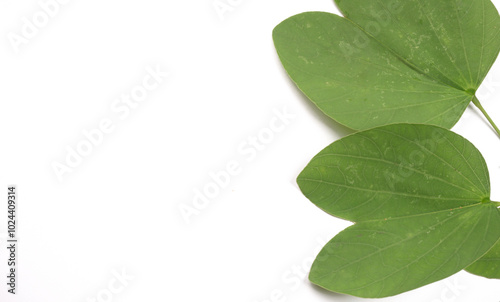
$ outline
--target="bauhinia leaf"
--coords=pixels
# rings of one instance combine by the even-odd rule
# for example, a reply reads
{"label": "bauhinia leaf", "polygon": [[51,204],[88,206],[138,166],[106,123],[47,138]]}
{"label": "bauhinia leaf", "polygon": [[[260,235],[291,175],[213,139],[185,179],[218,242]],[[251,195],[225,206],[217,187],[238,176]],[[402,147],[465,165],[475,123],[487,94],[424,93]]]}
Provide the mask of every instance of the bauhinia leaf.
{"label": "bauhinia leaf", "polygon": [[500,241],[481,258],[465,269],[470,273],[489,278],[500,279]]}
{"label": "bauhinia leaf", "polygon": [[500,49],[500,16],[490,0],[335,0],[345,18],[330,13],[310,12],[297,15],[285,20],[274,29],[273,36],[276,49],[283,65],[294,82],[324,113],[340,123],[357,130],[361,130],[393,123],[425,123],[450,128],[455,124],[471,101],[479,102],[474,95],[496,58]]}
{"label": "bauhinia leaf", "polygon": [[309,277],[312,282],[329,290],[356,296],[375,298],[395,295],[445,278],[469,266],[491,249],[500,237],[500,213],[496,204],[490,201],[490,188],[488,171],[483,157],[472,144],[460,136],[443,128],[428,125],[396,124],[359,132],[335,142],[316,155],[298,177],[298,184],[304,195],[320,208],[332,215],[353,221],[354,225],[341,232],[324,247],[313,264]]}

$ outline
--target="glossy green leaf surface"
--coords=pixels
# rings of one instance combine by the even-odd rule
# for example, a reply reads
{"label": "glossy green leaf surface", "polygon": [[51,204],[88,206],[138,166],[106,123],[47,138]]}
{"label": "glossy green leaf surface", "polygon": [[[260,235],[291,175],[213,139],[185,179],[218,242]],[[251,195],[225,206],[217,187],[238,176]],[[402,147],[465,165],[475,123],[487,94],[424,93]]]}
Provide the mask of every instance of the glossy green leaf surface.
{"label": "glossy green leaf surface", "polygon": [[316,155],[298,177],[299,187],[306,197],[329,214],[355,222],[355,224],[335,236],[322,250],[313,264],[309,277],[312,282],[331,291],[363,297],[377,298],[395,295],[445,278],[467,267],[490,250],[500,237],[500,212],[489,199],[490,189],[488,171],[484,160],[478,150],[469,142],[460,136],[443,128],[429,125],[395,124],[359,132],[335,142]]}
{"label": "glossy green leaf surface", "polygon": [[273,38],[277,52],[286,71],[302,92],[326,114],[340,123],[353,129],[360,130],[393,123],[425,123],[450,128],[457,122],[497,57],[500,47],[500,16],[490,0],[391,0],[385,1],[337,0],[337,5],[346,18],[323,12],[310,12],[297,15],[285,20],[274,29]]}

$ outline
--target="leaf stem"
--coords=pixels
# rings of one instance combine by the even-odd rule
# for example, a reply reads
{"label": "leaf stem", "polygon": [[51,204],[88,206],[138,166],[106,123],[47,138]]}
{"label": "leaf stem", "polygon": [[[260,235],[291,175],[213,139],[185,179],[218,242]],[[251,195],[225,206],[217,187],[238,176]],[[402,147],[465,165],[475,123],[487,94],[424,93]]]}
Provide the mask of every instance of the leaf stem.
{"label": "leaf stem", "polygon": [[474,96],[472,101],[476,107],[480,110],[489,122],[493,128],[494,128],[500,138],[500,130],[484,109],[479,101],[476,96]]}

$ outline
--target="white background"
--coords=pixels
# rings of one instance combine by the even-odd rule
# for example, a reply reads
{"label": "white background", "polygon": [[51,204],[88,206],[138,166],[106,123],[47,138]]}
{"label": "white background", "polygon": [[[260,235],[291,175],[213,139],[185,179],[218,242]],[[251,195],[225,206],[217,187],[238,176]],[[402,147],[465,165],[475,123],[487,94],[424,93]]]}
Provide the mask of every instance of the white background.
{"label": "white background", "polygon": [[[270,33],[276,24],[297,13],[315,10],[337,12],[332,0],[289,1],[233,0],[234,8],[220,16],[214,8],[214,0],[174,1],[119,1],[69,0],[17,51],[8,38],[9,33],[21,34],[24,18],[31,20],[42,9],[37,1],[0,0],[0,192],[10,184],[17,184],[19,193],[19,272],[18,295],[6,294],[7,256],[5,246],[6,204],[1,202],[0,301],[76,301],[241,301],[245,302],[320,301],[363,301],[357,298],[329,293],[311,285],[305,277],[310,262],[323,244],[349,224],[326,214],[303,197],[295,183],[295,177],[313,156],[331,142],[352,132],[325,117],[302,96],[287,77],[275,53]],[[462,272],[445,280],[383,301],[499,301],[498,281],[488,280]],[[453,130],[471,140],[483,154],[488,164],[492,180],[492,199],[500,201],[500,141],[476,109],[469,108]],[[55,163],[65,164],[69,148],[76,148],[85,138],[83,132],[97,128],[103,118],[113,122],[113,132],[104,135],[101,142],[60,180],[52,168]],[[147,67],[168,72],[168,76],[125,118],[111,107],[115,100],[137,88],[148,74]],[[231,176],[229,185],[216,191],[200,211],[185,220],[179,206],[191,206],[196,190],[202,190],[211,183],[210,173],[217,173],[234,163],[239,163],[239,174]],[[494,119],[500,124],[500,66],[498,62],[477,95]],[[275,121],[276,111],[295,116],[269,136],[269,122]],[[263,133],[268,135],[258,151],[250,147],[250,138]],[[130,279],[117,283],[116,274],[125,273]]]}

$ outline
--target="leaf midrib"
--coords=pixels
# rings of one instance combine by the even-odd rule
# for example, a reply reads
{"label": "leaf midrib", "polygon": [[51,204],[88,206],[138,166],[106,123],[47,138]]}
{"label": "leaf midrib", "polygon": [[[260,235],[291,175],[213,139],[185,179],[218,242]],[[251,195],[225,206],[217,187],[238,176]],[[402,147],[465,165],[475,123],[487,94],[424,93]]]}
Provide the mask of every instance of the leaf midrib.
{"label": "leaf midrib", "polygon": [[[421,149],[425,149],[428,152],[453,169],[466,180],[480,191],[482,190],[474,183],[474,182],[464,175],[458,169],[448,162],[443,158],[435,153],[424,146],[415,142],[415,141],[410,140],[407,138],[396,133],[388,131],[384,129],[377,129],[382,132],[383,132],[400,137],[400,138],[409,142],[421,148]],[[481,183],[482,182],[477,175],[476,173],[475,175]],[[491,192],[486,192],[484,193],[488,194]],[[490,196],[486,196],[484,197],[488,197]],[[461,154],[460,151],[459,154]]]}
{"label": "leaf midrib", "polygon": [[[350,291],[354,291],[362,289],[370,286],[378,282],[382,282],[393,275],[407,268],[411,265],[416,263],[443,244],[447,239],[453,235],[459,230],[461,226],[467,222],[465,219],[460,225],[443,238],[441,241],[419,257],[415,259],[406,265],[383,277],[370,283],[360,287],[347,289]],[[387,249],[393,246],[395,246],[415,238],[420,235],[427,231],[423,231],[418,233],[413,236],[401,241],[388,246],[383,249]],[[477,225],[479,223],[478,219],[476,223],[469,231],[467,235],[461,244],[461,247],[465,241],[469,238],[472,231]],[[450,219],[458,217],[458,216],[451,217],[445,220],[441,223],[440,223],[428,228],[436,227],[437,225],[446,223]],[[433,276],[429,274],[426,279],[420,282],[420,284],[428,284],[424,281]],[[370,257],[377,253],[374,253],[364,258]],[[468,213],[468,211],[463,212],[465,213],[460,213],[463,215]],[[355,262],[353,262],[345,266],[348,266]],[[440,265],[443,266],[444,264]]]}
{"label": "leaf midrib", "polygon": [[[380,45],[389,51],[399,60],[404,64],[416,71],[420,74],[430,79],[443,85],[444,86],[452,88],[464,93],[468,94],[465,88],[462,87],[454,81],[450,79],[445,75],[441,71],[440,73],[447,79],[452,83],[457,86],[450,85],[449,83],[446,83],[439,79],[437,79],[428,74],[424,72],[417,66],[408,61],[396,52],[391,48],[387,46],[366,31],[359,25],[352,20],[347,17],[341,16],[344,18]],[[437,68],[435,69],[440,71]]]}
{"label": "leaf midrib", "polygon": [[359,187],[355,187],[351,185],[341,184],[323,180],[301,177],[297,180],[311,181],[309,182],[323,183],[351,189],[356,190],[369,192],[380,193],[385,193],[389,194],[396,195],[411,197],[427,199],[441,200],[470,201],[477,201],[472,199],[466,198],[468,199],[458,198],[444,198],[440,197],[423,195],[413,194],[409,194],[401,192],[378,190],[371,189]]}
{"label": "leaf midrib", "polygon": [[[411,171],[419,174],[424,176],[428,176],[441,181],[442,182],[449,185],[464,191],[472,193],[482,199],[484,196],[476,192],[472,191],[448,181],[441,177],[426,173],[425,171],[422,171],[409,166],[402,166]],[[335,156],[352,158],[356,159],[360,159],[385,163],[395,166],[401,166],[400,164],[387,160],[379,158],[373,158],[364,156],[360,156],[345,154],[331,153],[320,155],[315,158],[319,158],[327,156]]]}
{"label": "leaf midrib", "polygon": [[[400,244],[413,239],[419,236],[428,230],[428,229],[435,228],[439,225],[442,225],[454,218],[470,213],[472,209],[468,211],[463,211],[455,216],[451,216],[409,237],[379,249],[374,252],[338,268],[333,272],[336,272],[346,267],[350,266],[363,260],[373,256]],[[446,239],[441,241],[436,245],[434,246],[428,251],[421,256],[404,267],[398,269],[390,274],[367,285],[362,286],[362,287],[346,289],[346,291],[350,291],[357,290],[367,287],[374,283],[383,281],[392,275],[398,272],[412,264],[418,261],[425,256],[431,252],[440,245],[448,238],[456,232],[459,228],[458,226],[443,239]],[[442,212],[446,212],[450,210],[445,210],[441,211],[430,212],[422,215],[416,215],[401,217],[396,218],[398,219],[427,215],[438,214]],[[377,220],[367,221],[363,221],[359,223],[381,222],[385,220]],[[318,279],[323,279],[325,276],[333,274],[329,272],[318,277]],[[465,209],[477,206],[481,206],[481,203],[465,207],[461,209]],[[467,222],[465,219],[459,226]],[[479,221],[476,223],[476,226]],[[346,242],[342,242],[343,244]]]}
{"label": "leaf midrib", "polygon": [[[381,252],[400,244],[413,239],[428,231],[429,229],[436,228],[436,226],[441,225],[452,219],[465,214],[469,211],[464,211],[455,216],[451,216],[435,224],[428,227],[420,232],[416,233],[411,236],[395,242],[382,248],[378,248],[376,251],[365,256],[357,259],[336,269],[334,273],[343,269],[344,268],[361,261],[374,255]],[[385,220],[374,220],[370,221],[355,222],[358,223],[362,223],[381,222]],[[331,271],[320,276],[319,279],[323,278],[331,273]],[[432,215],[440,212],[429,212],[431,213],[426,213],[426,215]],[[356,244],[358,243],[344,242],[338,242],[344,244]],[[407,216],[402,218],[408,218]],[[465,223],[466,221],[462,222]]]}

